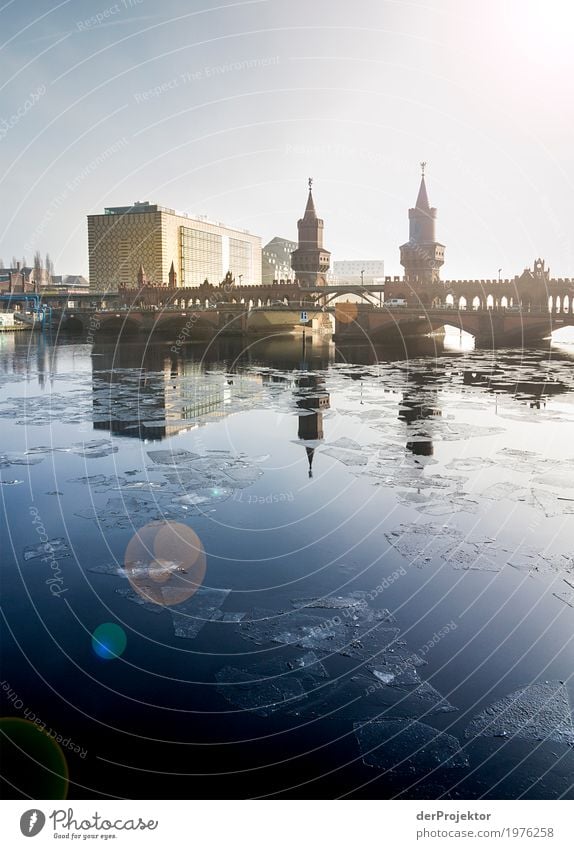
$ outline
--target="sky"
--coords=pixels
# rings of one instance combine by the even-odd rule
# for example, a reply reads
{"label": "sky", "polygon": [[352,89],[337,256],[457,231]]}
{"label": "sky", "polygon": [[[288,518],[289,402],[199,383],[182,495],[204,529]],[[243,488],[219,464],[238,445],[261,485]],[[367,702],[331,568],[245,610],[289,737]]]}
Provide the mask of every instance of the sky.
{"label": "sky", "polygon": [[574,129],[574,4],[569,0],[261,0],[233,1],[181,0],[0,0],[0,258],[50,252],[57,273],[88,273],[86,215],[143,200],[252,231],[267,241],[277,235],[293,239],[306,202],[307,177],[313,176],[316,207],[325,224],[325,245],[334,260],[384,259],[388,274],[400,274],[399,245],[408,239],[408,208],[414,205],[424,160],[430,202],[438,209],[437,238],[446,245],[443,279],[483,279],[515,276],[541,255],[555,277],[574,277],[573,173]]}

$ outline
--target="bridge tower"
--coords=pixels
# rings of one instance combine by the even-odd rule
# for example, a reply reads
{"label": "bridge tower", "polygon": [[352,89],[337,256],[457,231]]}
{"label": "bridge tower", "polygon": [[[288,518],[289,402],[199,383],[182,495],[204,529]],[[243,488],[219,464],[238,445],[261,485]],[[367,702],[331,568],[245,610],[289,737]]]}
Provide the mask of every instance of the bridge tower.
{"label": "bridge tower", "polygon": [[323,247],[323,239],[324,221],[317,216],[312,193],[313,180],[309,177],[309,194],[303,218],[298,221],[298,247],[291,255],[291,267],[295,274],[295,278],[301,285],[310,287],[327,285],[326,275],[330,266],[330,252]]}
{"label": "bridge tower", "polygon": [[405,269],[405,281],[415,284],[427,284],[437,282],[439,278],[440,267],[444,264],[444,254],[445,246],[436,241],[435,230],[435,225],[437,214],[436,208],[431,208],[429,203],[425,180],[425,171],[426,163],[422,161],[421,166],[422,173],[419,191],[415,206],[409,210],[409,241],[400,247],[400,261]]}

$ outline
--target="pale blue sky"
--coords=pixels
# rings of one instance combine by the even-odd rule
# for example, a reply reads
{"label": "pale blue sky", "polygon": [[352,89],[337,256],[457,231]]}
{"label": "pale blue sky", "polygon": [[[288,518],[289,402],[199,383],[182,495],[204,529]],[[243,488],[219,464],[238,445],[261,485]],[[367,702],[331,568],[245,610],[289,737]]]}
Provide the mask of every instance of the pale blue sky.
{"label": "pale blue sky", "polygon": [[277,234],[293,239],[305,202],[307,176],[314,175],[316,205],[325,222],[326,245],[336,259],[383,258],[389,274],[400,274],[398,247],[408,236],[407,208],[416,201],[420,159],[426,159],[430,202],[438,208],[437,235],[447,246],[443,278],[478,277],[514,276],[541,254],[556,276],[574,276],[572,151],[574,147],[573,80],[574,6],[570,0],[427,0],[420,2],[369,0],[256,0],[232,3],[171,0],[58,0],[0,0],[0,258],[50,250],[60,273],[87,273],[86,214],[145,199],[251,230],[267,240]]}

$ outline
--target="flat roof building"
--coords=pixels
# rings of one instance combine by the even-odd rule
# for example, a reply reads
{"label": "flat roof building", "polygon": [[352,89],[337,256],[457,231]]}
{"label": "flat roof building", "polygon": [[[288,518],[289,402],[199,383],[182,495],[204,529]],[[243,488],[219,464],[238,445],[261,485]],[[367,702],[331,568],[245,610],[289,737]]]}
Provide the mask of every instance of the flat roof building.
{"label": "flat roof building", "polygon": [[275,282],[284,282],[294,280],[294,273],[291,268],[291,255],[297,248],[297,243],[280,237],[274,237],[271,241],[264,246],[262,256],[262,281],[264,285],[271,285]]}
{"label": "flat roof building", "polygon": [[203,216],[194,218],[146,201],[137,202],[130,206],[106,208],[103,214],[88,215],[89,279],[91,288],[99,291],[114,290],[121,286],[135,286],[139,276],[149,283],[182,287],[199,287],[206,280],[214,285],[219,285],[230,271],[237,283],[260,285],[262,257],[261,239],[245,230],[235,229],[220,223],[212,222]]}
{"label": "flat roof building", "polygon": [[364,272],[363,279],[365,284],[372,284],[384,280],[384,260],[341,260],[333,262],[333,276],[334,282],[342,283],[346,282],[348,283],[361,282],[361,272]]}

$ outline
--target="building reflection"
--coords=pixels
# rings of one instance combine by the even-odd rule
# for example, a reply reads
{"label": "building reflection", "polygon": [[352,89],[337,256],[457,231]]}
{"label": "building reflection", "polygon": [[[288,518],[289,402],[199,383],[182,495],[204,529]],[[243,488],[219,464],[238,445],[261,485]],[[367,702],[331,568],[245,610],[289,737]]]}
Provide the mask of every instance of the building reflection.
{"label": "building reflection", "polygon": [[324,377],[314,374],[309,374],[298,377],[295,381],[295,394],[297,407],[305,412],[298,416],[298,439],[309,444],[305,445],[308,462],[308,474],[311,479],[313,475],[313,461],[316,448],[316,443],[324,439],[323,422],[323,413],[330,408],[330,396],[326,390]]}
{"label": "building reflection", "polygon": [[[445,365],[438,367],[436,363],[431,363],[423,370],[410,370],[408,376],[409,386],[403,395],[399,407],[398,418],[409,425],[409,438],[406,444],[406,449],[416,456],[432,456],[434,452],[431,421],[442,416],[442,410],[438,403],[439,384],[445,381]],[[415,429],[414,425],[420,421],[421,425]],[[423,422],[428,422],[428,427],[423,426]]]}
{"label": "building reflection", "polygon": [[263,391],[263,377],[256,373],[242,373],[227,371],[217,359],[218,367],[211,371],[208,367],[211,360],[202,356],[185,358],[171,352],[166,345],[94,345],[92,356],[93,428],[118,435],[146,440],[161,440],[214,421],[220,420],[237,411],[248,408]]}

